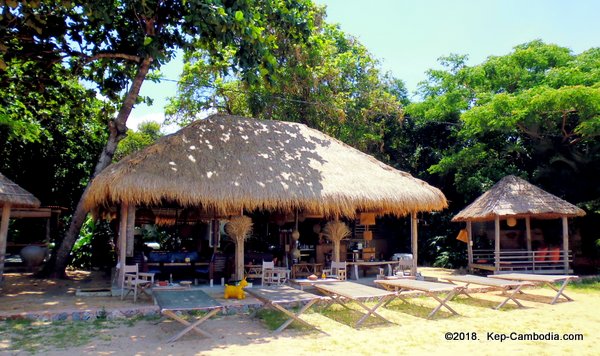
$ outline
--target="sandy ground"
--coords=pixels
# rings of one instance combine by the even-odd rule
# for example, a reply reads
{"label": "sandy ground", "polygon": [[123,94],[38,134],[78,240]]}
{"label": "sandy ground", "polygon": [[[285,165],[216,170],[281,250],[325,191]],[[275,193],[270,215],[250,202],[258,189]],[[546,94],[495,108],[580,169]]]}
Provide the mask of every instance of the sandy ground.
{"label": "sandy ground", "polygon": [[[467,353],[485,355],[507,354],[516,355],[550,355],[563,354],[596,355],[600,332],[600,292],[569,290],[569,294],[576,302],[563,302],[552,305],[547,304],[553,294],[550,289],[533,289],[520,299],[526,307],[522,309],[511,307],[498,311],[490,309],[504,298],[496,293],[475,294],[473,300],[462,297],[449,304],[461,315],[453,316],[446,312],[441,312],[431,321],[425,317],[435,304],[430,298],[420,298],[410,299],[410,307],[398,301],[378,310],[390,323],[375,323],[357,330],[336,314],[327,316],[317,311],[305,314],[303,319],[319,327],[324,333],[310,330],[288,329],[276,336],[264,326],[261,321],[246,314],[238,315],[218,316],[206,322],[202,328],[216,337],[211,339],[190,332],[172,345],[165,342],[184,328],[181,324],[167,320],[140,320],[132,326],[123,324],[113,329],[103,329],[87,344],[81,347],[45,350],[44,355],[233,355],[338,355],[342,354],[363,355],[402,354],[417,355],[443,352],[450,355]],[[515,341],[511,340],[501,341],[493,340],[494,335],[508,334],[512,332],[545,334],[554,333],[561,336],[565,333],[582,334],[583,340],[573,341],[559,340]],[[446,340],[445,335],[449,332],[476,334],[478,340]],[[62,291],[77,287],[75,281],[59,282]],[[5,294],[1,299],[1,309],[5,308]],[[438,270],[431,273],[451,273],[444,270]],[[18,355],[26,353],[12,352]]]}

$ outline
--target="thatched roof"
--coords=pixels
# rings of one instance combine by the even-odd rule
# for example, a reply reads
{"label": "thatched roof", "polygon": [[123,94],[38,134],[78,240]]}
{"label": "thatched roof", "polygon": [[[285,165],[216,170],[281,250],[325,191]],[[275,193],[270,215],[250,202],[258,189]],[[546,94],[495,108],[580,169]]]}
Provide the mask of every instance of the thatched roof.
{"label": "thatched roof", "polygon": [[206,211],[229,212],[251,211],[255,209],[287,211],[299,210],[330,216],[354,216],[357,211],[374,211],[402,216],[410,212],[440,210],[447,206],[446,198],[440,190],[378,161],[374,158],[320,132],[298,123],[253,119],[224,115],[214,115],[206,119],[197,121],[175,133],[161,138],[155,144],[135,153],[108,167],[92,181],[85,199],[85,205],[88,210],[98,206],[109,206],[122,201],[137,205],[159,205],[163,203],[174,203],[186,207],[196,206]]}
{"label": "thatched roof", "polygon": [[0,206],[3,206],[5,204],[9,204],[13,207],[39,207],[40,202],[37,198],[27,191],[0,173]]}
{"label": "thatched roof", "polygon": [[489,190],[479,197],[472,203],[456,215],[452,220],[456,222],[465,221],[483,221],[494,220],[496,215],[503,217],[511,217],[520,218],[529,216],[541,219],[549,219],[563,217],[572,217],[585,215],[584,211],[572,204],[533,185],[526,181],[515,176],[510,175],[503,178],[498,182]]}

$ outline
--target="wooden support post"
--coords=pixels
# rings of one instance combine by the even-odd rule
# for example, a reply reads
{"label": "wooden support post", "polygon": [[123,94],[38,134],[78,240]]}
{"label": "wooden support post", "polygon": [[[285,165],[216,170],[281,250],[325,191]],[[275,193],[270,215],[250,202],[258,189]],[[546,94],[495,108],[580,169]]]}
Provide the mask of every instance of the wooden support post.
{"label": "wooden support post", "polygon": [[418,238],[417,223],[418,223],[417,216],[417,212],[413,212],[411,215],[411,245],[413,257],[413,262],[411,270],[411,275],[416,276],[418,261]]}
{"label": "wooden support post", "polygon": [[500,219],[498,215],[496,215],[495,218],[495,271],[496,273],[500,271]]}
{"label": "wooden support post", "polygon": [[244,242],[245,238],[243,237],[241,238],[237,238],[236,241],[236,254],[235,258],[236,270],[236,277],[234,277],[238,280],[242,280],[244,277]]}
{"label": "wooden support post", "polygon": [[526,237],[527,251],[530,252],[532,251],[532,246],[531,231],[530,218],[528,215],[525,219],[526,229]]}
{"label": "wooden support post", "polygon": [[2,213],[0,223],[0,282],[4,281],[4,267],[6,251],[8,227],[9,223],[11,206],[10,204],[4,204],[2,208]]}
{"label": "wooden support post", "polygon": [[473,262],[473,257],[472,228],[472,223],[469,219],[469,221],[467,221],[467,240],[468,264],[468,268],[469,272],[472,272],[473,270],[472,266]]}
{"label": "wooden support post", "polygon": [[567,216],[563,216],[562,219],[563,242],[564,270],[565,274],[569,274],[569,260],[568,256],[569,246],[568,222]]}
{"label": "wooden support post", "polygon": [[135,213],[136,209],[135,205],[129,205],[127,212],[127,219],[126,242],[126,257],[133,257],[134,253],[134,246],[135,224]]}
{"label": "wooden support post", "polygon": [[119,256],[118,265],[120,266],[119,273],[119,284],[120,286],[123,276],[124,267],[126,264],[126,245],[127,227],[128,203],[122,203],[120,211],[119,232],[118,249],[119,247]]}

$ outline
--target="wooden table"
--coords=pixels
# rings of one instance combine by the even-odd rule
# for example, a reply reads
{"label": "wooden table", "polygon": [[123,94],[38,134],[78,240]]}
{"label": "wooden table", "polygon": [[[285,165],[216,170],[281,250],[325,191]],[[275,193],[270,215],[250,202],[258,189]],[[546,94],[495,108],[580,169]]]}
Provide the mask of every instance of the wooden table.
{"label": "wooden table", "polygon": [[361,266],[387,266],[388,270],[388,275],[391,276],[393,275],[393,268],[395,265],[399,265],[399,261],[355,261],[353,262],[347,262],[348,267],[349,266],[353,266],[353,271],[354,269],[353,276],[355,280],[359,280],[358,273],[358,267]]}
{"label": "wooden table", "polygon": [[[295,320],[305,325],[320,331],[317,327],[300,318],[300,315],[314,304],[322,299],[322,297],[314,294],[303,291],[287,286],[281,286],[273,288],[249,288],[245,289],[246,293],[250,294],[262,303],[264,308],[271,308],[281,312],[288,316],[288,320],[276,329],[275,333],[281,332]],[[288,309],[299,303],[304,304],[296,314]]]}
{"label": "wooden table", "polygon": [[503,306],[510,300],[511,300],[520,307],[524,307],[515,297],[516,293],[520,293],[522,287],[533,285],[530,283],[518,281],[493,279],[491,278],[473,275],[450,275],[438,278],[448,281],[452,283],[457,282],[465,283],[464,287],[457,293],[457,295],[462,293],[466,295],[470,298],[473,298],[468,294],[467,289],[470,284],[480,285],[490,287],[497,290],[502,290],[503,294],[508,297],[493,309],[499,309]]}
{"label": "wooden table", "polygon": [[255,265],[249,264],[244,266],[244,274],[247,279],[255,279],[262,278],[262,265]]}
{"label": "wooden table", "polygon": [[305,278],[301,279],[290,279],[290,283],[299,285],[300,286],[300,290],[303,290],[303,287],[308,286],[313,286],[317,284],[324,284],[331,283],[340,282],[340,280],[336,278],[329,278],[312,280]]}
{"label": "wooden table", "polygon": [[[564,292],[565,287],[566,287],[570,280],[577,279],[580,277],[573,275],[540,275],[536,274],[516,273],[511,273],[507,274],[490,275],[489,278],[496,278],[506,280],[510,280],[523,281],[535,283],[544,284],[548,286],[552,289],[558,293],[556,295],[550,304],[555,304],[558,300],[561,295],[568,301],[573,301],[573,299],[567,296]],[[561,282],[559,281],[563,281],[563,282],[560,288],[556,288],[553,283]]]}
{"label": "wooden table", "polygon": [[[463,288],[452,284],[406,279],[398,279],[396,280],[375,280],[375,283],[390,291],[395,291],[398,298],[405,302],[407,302],[405,298],[401,295],[401,292],[414,290],[426,293],[430,297],[436,300],[440,304],[429,313],[428,318],[433,317],[443,306],[455,315],[459,315],[456,311],[446,304],[450,300]],[[447,297],[443,300],[436,295],[439,293],[447,293]]]}
{"label": "wooden table", "polygon": [[321,276],[323,269],[323,263],[299,263],[292,266],[292,278],[296,279],[303,277],[307,277],[312,274],[316,275],[317,277]]}
{"label": "wooden table", "polygon": [[[384,321],[390,322],[375,311],[379,308],[379,307],[395,297],[396,293],[356,283],[343,281],[337,283],[325,284],[315,284],[314,287],[331,298],[327,306],[337,303],[350,310],[350,308],[344,304],[349,301],[353,301],[367,311],[354,326],[357,328],[370,316],[378,317]],[[370,308],[363,303],[368,300],[376,300],[377,303],[374,307]]]}
{"label": "wooden table", "polygon": [[[186,328],[168,340],[169,343],[177,340],[187,333],[192,330],[201,335],[211,338],[214,336],[199,328],[200,325],[224,308],[222,305],[203,291],[198,289],[164,290],[155,289],[153,292],[155,302],[159,307],[161,314],[166,316],[186,326]],[[205,311],[208,313],[203,316],[198,318],[191,323],[175,313],[180,311]]]}

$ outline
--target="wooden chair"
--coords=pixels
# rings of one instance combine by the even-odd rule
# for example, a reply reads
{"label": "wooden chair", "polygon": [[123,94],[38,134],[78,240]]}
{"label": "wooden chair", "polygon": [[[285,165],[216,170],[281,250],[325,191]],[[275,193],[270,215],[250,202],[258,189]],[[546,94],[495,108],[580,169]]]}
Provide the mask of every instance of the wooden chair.
{"label": "wooden chair", "polygon": [[332,261],[329,269],[324,269],[323,272],[326,276],[328,278],[336,278],[340,280],[347,280],[347,267],[346,262],[340,262]]}
{"label": "wooden chair", "polygon": [[[154,281],[154,273],[149,273],[139,272],[138,264],[133,265],[124,265],[123,267],[121,281],[121,299],[128,295],[129,293],[133,291],[134,297],[134,304],[137,300],[138,291],[139,289],[140,294],[145,293],[145,290],[153,285]],[[127,293],[124,292],[127,290]]]}
{"label": "wooden chair", "polygon": [[261,285],[266,285],[266,284],[270,285],[275,283],[274,261],[266,262],[268,261],[263,261],[262,264],[262,270]]}

